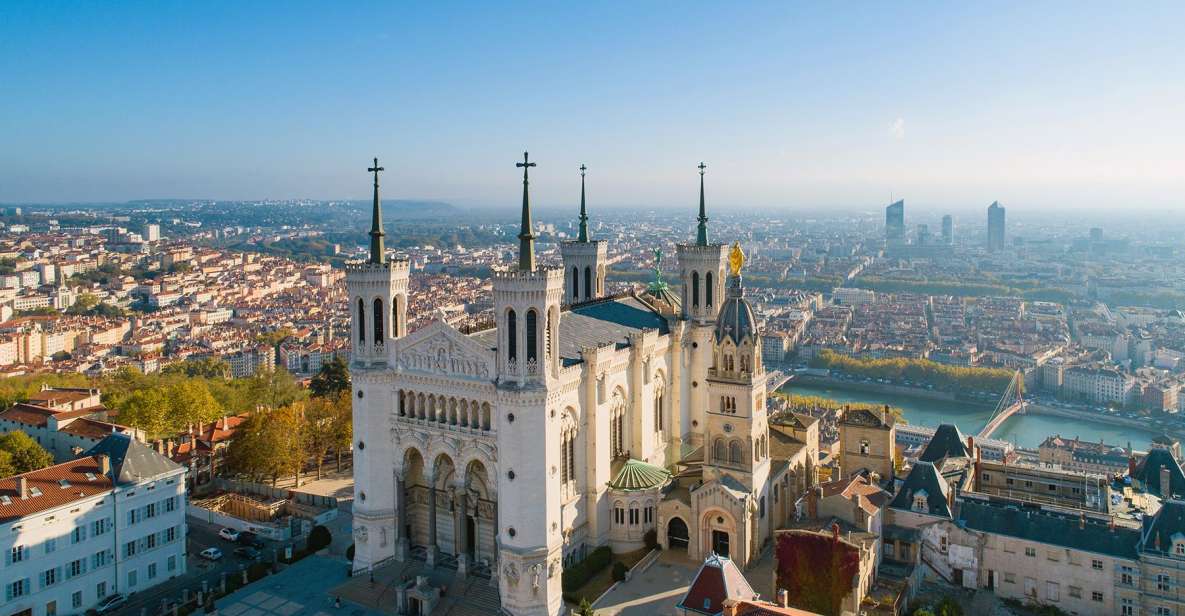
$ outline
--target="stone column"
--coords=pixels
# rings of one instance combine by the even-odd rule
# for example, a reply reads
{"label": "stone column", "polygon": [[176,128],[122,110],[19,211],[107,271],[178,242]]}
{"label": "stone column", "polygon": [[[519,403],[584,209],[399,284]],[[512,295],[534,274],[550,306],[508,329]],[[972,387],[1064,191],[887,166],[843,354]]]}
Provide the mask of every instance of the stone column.
{"label": "stone column", "polygon": [[429,566],[435,566],[438,554],[437,543],[436,497],[437,491],[434,484],[429,487],[428,520],[429,539],[427,550],[427,562]]}
{"label": "stone column", "polygon": [[395,534],[395,557],[398,561],[402,562],[406,560],[409,547],[409,537],[405,536],[407,524],[406,487],[404,480],[397,475],[395,481],[396,507]]}
{"label": "stone column", "polygon": [[461,577],[466,575],[469,556],[467,552],[468,541],[467,514],[467,495],[464,486],[460,485],[456,488],[455,521],[457,531],[454,535],[456,544],[455,549],[458,562],[458,573]]}

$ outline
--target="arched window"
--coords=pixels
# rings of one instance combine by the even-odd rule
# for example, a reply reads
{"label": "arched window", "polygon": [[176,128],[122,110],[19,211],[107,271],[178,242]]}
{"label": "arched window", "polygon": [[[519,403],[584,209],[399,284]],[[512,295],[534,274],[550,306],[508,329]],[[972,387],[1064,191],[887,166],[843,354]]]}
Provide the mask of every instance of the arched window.
{"label": "arched window", "polygon": [[574,301],[579,301],[579,269],[574,266],[571,273],[572,277],[572,296]]}
{"label": "arched window", "polygon": [[537,312],[533,308],[527,311],[526,320],[526,350],[528,362],[537,361],[538,357],[538,349]]}
{"label": "arched window", "polygon": [[729,462],[732,463],[739,464],[742,462],[740,441],[733,441],[729,443]]}
{"label": "arched window", "polygon": [[365,336],[365,309],[363,300],[359,298],[357,303],[358,313],[357,317],[358,325],[358,338],[359,342],[365,342],[366,337]]}
{"label": "arched window", "polygon": [[400,324],[399,319],[399,306],[401,301],[398,296],[393,298],[392,303],[392,313],[390,334],[393,338],[399,336],[399,328]]}
{"label": "arched window", "polygon": [[631,503],[629,510],[629,522],[631,526],[636,526],[639,522],[639,509],[636,503]]}
{"label": "arched window", "polygon": [[706,300],[706,306],[711,307],[713,304],[714,299],[713,274],[709,272],[705,274]]}
{"label": "arched window", "polygon": [[713,448],[713,457],[716,461],[723,462],[727,460],[726,450],[724,440],[721,438],[717,438],[714,443]]}
{"label": "arched window", "polygon": [[625,521],[625,511],[622,502],[616,502],[614,506],[614,522],[619,525],[624,525]]}
{"label": "arched window", "polygon": [[697,308],[700,304],[699,298],[700,290],[699,291],[700,285],[699,276],[698,272],[692,272],[692,305]]}
{"label": "arched window", "polygon": [[511,309],[507,311],[508,353],[508,359],[513,362],[517,360],[517,316],[515,310]]}
{"label": "arched window", "polygon": [[374,324],[373,322],[374,332],[374,342],[380,345],[384,340],[384,325],[383,321],[385,312],[383,308],[383,301],[379,298],[375,298],[373,304]]}
{"label": "arched window", "polygon": [[584,274],[585,274],[584,285],[584,299],[592,299],[592,271],[590,266],[586,266]]}
{"label": "arched window", "polygon": [[546,348],[546,358],[552,358],[554,349],[553,346],[552,323],[552,314],[549,310],[546,322],[545,332]]}

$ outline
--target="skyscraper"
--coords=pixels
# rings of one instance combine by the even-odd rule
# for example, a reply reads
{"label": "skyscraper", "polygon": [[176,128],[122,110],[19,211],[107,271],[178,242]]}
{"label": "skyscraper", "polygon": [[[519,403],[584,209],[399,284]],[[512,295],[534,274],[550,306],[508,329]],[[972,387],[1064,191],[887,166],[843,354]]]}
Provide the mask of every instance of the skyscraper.
{"label": "skyscraper", "polygon": [[1005,208],[997,202],[993,202],[988,208],[987,212],[988,216],[987,225],[988,236],[987,237],[987,247],[989,252],[996,252],[1004,249],[1005,227]]}
{"label": "skyscraper", "polygon": [[902,242],[905,238],[904,213],[904,200],[899,200],[886,207],[885,214],[885,237],[887,243]]}
{"label": "skyscraper", "polygon": [[953,245],[953,217],[949,214],[942,217],[942,228],[941,230],[942,242],[947,245]]}

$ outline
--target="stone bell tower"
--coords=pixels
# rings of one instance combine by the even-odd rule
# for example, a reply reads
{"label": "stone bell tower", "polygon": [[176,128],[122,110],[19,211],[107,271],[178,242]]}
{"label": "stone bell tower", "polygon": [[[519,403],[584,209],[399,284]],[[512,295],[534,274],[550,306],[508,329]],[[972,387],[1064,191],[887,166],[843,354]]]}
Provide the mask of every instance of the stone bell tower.
{"label": "stone bell tower", "polygon": [[346,280],[351,313],[351,341],[352,413],[355,444],[354,475],[355,479],[354,526],[356,550],[354,570],[360,570],[395,554],[395,506],[389,467],[380,460],[382,449],[378,443],[366,450],[365,435],[383,434],[387,428],[388,414],[393,405],[392,393],[382,386],[382,376],[387,370],[391,343],[406,333],[406,309],[410,267],[407,259],[388,258],[385,253],[378,175],[383,169],[376,158],[368,171],[374,174],[374,191],[368,260],[348,263],[346,267]]}
{"label": "stone bell tower", "polygon": [[558,616],[563,610],[561,582],[563,541],[561,532],[560,483],[551,471],[560,463],[560,422],[548,408],[560,394],[558,336],[564,290],[564,271],[557,268],[543,269],[536,267],[529,197],[529,169],[535,166],[524,152],[523,161],[516,166],[523,169],[523,195],[518,266],[494,271],[494,307],[498,332],[497,361],[499,500],[506,503],[527,503],[531,506],[502,506],[498,508],[498,581],[503,611],[514,616]]}
{"label": "stone bell tower", "polygon": [[582,164],[580,168],[581,176],[581,194],[579,224],[579,232],[576,240],[562,243],[560,247],[565,275],[565,303],[574,304],[600,298],[605,296],[605,281],[607,273],[607,242],[603,240],[592,240],[588,230],[588,218],[586,210],[585,178],[586,166]]}
{"label": "stone bell tower", "polygon": [[711,244],[708,240],[704,185],[705,164],[701,162],[698,167],[700,176],[699,211],[696,243],[692,244],[680,244],[676,246],[683,287],[682,296],[682,317],[685,322],[684,348],[688,351],[690,362],[686,393],[691,411],[689,439],[693,445],[702,445],[705,426],[705,410],[708,406],[706,381],[712,360],[712,329],[722,300],[725,259],[725,247],[721,244]]}

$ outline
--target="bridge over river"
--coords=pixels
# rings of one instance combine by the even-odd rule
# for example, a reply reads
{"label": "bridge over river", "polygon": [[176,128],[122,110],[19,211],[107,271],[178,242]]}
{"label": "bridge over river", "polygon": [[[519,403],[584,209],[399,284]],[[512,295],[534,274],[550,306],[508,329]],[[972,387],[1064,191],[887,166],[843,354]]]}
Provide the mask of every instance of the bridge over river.
{"label": "bridge over river", "polygon": [[1017,370],[988,421],[976,437],[982,439],[990,438],[992,434],[1010,418],[1017,413],[1024,413],[1027,404],[1023,397],[1023,378],[1021,372]]}

